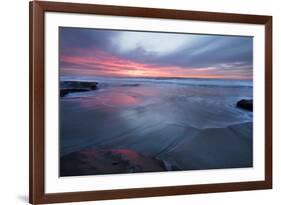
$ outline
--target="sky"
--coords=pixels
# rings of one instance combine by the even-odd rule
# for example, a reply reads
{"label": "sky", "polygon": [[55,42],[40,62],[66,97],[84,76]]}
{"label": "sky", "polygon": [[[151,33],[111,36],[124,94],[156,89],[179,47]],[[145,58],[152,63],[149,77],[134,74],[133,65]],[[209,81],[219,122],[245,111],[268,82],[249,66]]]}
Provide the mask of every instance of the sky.
{"label": "sky", "polygon": [[253,37],[239,36],[206,35],[194,34],[170,33],[131,31],[78,28],[60,27],[59,32],[59,52],[60,72],[61,76],[70,76],[109,77],[153,77],[186,78],[212,78],[235,79],[252,79],[253,63]]}

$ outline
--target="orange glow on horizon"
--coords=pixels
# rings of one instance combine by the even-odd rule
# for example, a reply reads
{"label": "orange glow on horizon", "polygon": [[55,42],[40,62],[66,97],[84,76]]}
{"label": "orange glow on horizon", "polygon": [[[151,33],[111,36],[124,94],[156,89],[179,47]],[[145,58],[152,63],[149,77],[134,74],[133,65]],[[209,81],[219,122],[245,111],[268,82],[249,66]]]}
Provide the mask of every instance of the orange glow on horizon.
{"label": "orange glow on horizon", "polygon": [[82,51],[81,55],[65,55],[61,56],[60,61],[63,63],[74,65],[69,67],[65,66],[61,68],[62,70],[62,74],[71,75],[73,74],[78,75],[103,76],[108,77],[152,77],[175,78],[204,78],[245,79],[252,79],[249,77],[229,71],[224,71],[220,70],[220,72],[216,73],[216,68],[190,68],[175,66],[163,66],[141,63],[135,61],[114,56],[102,51],[95,50],[93,51]]}

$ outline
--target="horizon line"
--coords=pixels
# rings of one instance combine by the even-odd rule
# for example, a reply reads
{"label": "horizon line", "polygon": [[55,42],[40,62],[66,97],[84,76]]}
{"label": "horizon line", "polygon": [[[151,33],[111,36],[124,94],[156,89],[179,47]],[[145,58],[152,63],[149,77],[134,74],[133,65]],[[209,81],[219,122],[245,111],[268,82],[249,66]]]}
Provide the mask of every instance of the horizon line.
{"label": "horizon line", "polygon": [[131,79],[135,78],[152,79],[206,79],[223,80],[249,80],[253,81],[253,78],[234,78],[216,77],[163,77],[145,76],[83,76],[65,75],[60,75],[59,78],[63,77],[67,77],[72,78],[70,77],[83,78],[133,78]]}

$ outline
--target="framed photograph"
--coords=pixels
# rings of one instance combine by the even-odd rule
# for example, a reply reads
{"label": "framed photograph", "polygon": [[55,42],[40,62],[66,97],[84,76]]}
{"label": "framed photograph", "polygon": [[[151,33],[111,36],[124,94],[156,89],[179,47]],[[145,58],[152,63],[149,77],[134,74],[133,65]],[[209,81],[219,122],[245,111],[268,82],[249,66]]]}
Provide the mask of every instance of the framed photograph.
{"label": "framed photograph", "polygon": [[33,1],[30,5],[30,203],[34,204],[173,195],[263,189],[272,189],[272,16],[267,16],[191,11],[82,4]]}

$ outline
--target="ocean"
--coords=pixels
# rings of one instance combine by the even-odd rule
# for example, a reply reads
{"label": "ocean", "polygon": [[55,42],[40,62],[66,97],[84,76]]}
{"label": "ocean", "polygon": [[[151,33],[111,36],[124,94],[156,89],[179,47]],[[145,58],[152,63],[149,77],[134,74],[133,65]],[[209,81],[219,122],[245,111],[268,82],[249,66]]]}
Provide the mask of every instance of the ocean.
{"label": "ocean", "polygon": [[98,89],[93,91],[72,93],[60,98],[60,157],[85,149],[98,150],[111,149],[133,150],[146,156],[159,159],[180,170],[192,170],[218,168],[239,168],[252,166],[252,126],[253,116],[252,112],[236,107],[236,103],[242,99],[252,99],[253,93],[252,80],[199,79],[155,78],[118,78],[60,77],[61,85],[66,81],[85,81],[98,82]]}

